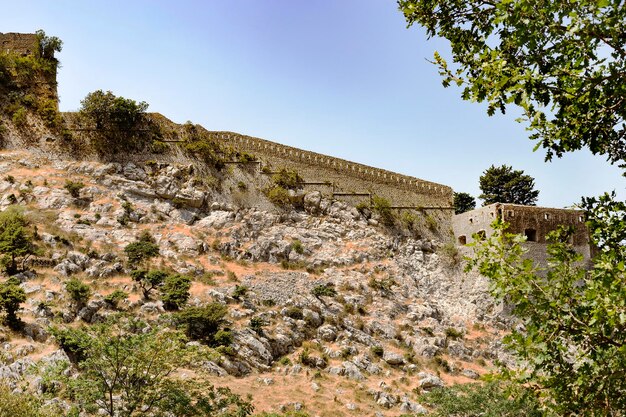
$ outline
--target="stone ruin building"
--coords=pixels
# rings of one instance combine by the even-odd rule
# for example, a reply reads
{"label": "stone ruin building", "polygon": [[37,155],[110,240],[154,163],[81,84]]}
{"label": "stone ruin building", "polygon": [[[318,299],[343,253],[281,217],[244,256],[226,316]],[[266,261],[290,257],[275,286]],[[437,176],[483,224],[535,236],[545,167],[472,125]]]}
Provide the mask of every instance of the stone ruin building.
{"label": "stone ruin building", "polygon": [[546,237],[548,233],[555,230],[560,226],[572,226],[574,231],[569,241],[578,253],[582,254],[586,262],[591,258],[593,249],[589,239],[589,232],[586,226],[584,213],[582,210],[550,208],[504,203],[496,203],[453,216],[453,232],[458,245],[463,245],[473,242],[475,237],[488,237],[493,233],[492,222],[497,219],[501,219],[509,224],[508,232],[524,235],[527,239],[525,245],[528,250],[528,256],[539,261],[545,260]]}
{"label": "stone ruin building", "polygon": [[33,34],[11,33],[0,33],[0,51],[4,53],[12,53],[24,56],[29,56],[34,54],[38,47],[38,40],[37,35]]}

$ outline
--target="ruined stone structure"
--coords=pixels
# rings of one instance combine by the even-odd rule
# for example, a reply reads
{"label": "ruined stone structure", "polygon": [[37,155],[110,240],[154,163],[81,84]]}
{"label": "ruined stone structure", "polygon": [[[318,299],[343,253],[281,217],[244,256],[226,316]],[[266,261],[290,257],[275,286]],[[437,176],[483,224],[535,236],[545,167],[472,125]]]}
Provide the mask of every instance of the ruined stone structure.
{"label": "ruined stone structure", "polygon": [[[35,34],[11,33],[0,33],[0,54],[12,54],[25,57],[27,56],[38,57],[39,53],[39,37]],[[40,71],[37,75],[26,81],[18,81],[18,83],[23,89],[26,85],[33,90],[38,97],[48,100],[55,104],[58,111],[58,95],[57,88],[56,71],[50,71],[48,72]]]}
{"label": "ruined stone structure", "polygon": [[452,210],[452,189],[447,186],[337,158],[280,144],[266,140],[230,132],[210,132],[212,137],[242,152],[247,152],[258,157],[275,169],[284,168],[295,169],[312,186],[329,195],[334,192],[336,196],[351,198],[361,201],[371,195],[377,195],[388,199],[395,207],[408,209],[443,210]]}
{"label": "ruined stone structure", "polygon": [[34,34],[10,33],[0,33],[0,50],[4,53],[13,53],[24,56],[34,55],[38,47],[38,37]]}
{"label": "ruined stone structure", "polygon": [[453,225],[454,234],[458,244],[464,245],[473,241],[473,235],[489,236],[494,232],[490,224],[499,217],[509,224],[509,232],[525,235],[527,239],[526,247],[528,248],[530,257],[539,260],[545,259],[546,235],[560,226],[571,226],[575,229],[570,241],[576,250],[584,256],[587,261],[590,257],[592,249],[589,240],[589,233],[585,223],[584,213],[580,210],[550,208],[512,204],[496,203],[454,216]]}

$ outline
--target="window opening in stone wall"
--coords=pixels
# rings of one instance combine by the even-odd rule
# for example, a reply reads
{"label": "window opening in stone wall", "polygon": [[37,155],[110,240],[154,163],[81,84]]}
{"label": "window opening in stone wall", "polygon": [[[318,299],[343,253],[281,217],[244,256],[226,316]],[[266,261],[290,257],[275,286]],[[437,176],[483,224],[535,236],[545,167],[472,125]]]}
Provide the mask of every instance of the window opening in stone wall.
{"label": "window opening in stone wall", "polygon": [[514,217],[514,211],[512,210],[508,210],[507,212],[507,216],[510,218]]}
{"label": "window opening in stone wall", "polygon": [[469,220],[470,224],[473,224],[473,218],[469,218]]}
{"label": "window opening in stone wall", "polygon": [[479,230],[476,234],[478,240],[485,240],[486,236],[486,231],[484,230]]}
{"label": "window opening in stone wall", "polygon": [[527,241],[532,242],[537,242],[537,233],[535,229],[529,228],[531,229],[525,229],[524,233],[526,237]]}
{"label": "window opening in stone wall", "polygon": [[466,245],[467,241],[467,239],[465,235],[462,235],[458,237],[458,243],[461,245]]}
{"label": "window opening in stone wall", "polygon": [[584,216],[579,216],[579,222],[583,223],[584,221]]}
{"label": "window opening in stone wall", "polygon": [[544,218],[545,220],[549,220],[550,218],[550,214],[548,213],[544,213]]}

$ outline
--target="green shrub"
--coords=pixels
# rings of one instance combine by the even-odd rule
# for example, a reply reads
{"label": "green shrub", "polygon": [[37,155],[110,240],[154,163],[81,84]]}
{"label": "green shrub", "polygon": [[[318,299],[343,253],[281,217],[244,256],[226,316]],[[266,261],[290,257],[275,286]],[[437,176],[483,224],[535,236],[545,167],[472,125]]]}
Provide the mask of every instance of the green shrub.
{"label": "green shrub", "polygon": [[273,175],[272,180],[276,186],[280,187],[284,189],[288,189],[295,190],[303,188],[303,180],[297,172],[293,170],[288,170],[283,168],[279,171]]}
{"label": "green shrub", "polygon": [[16,127],[20,128],[25,126],[27,122],[27,112],[25,108],[21,107],[20,107],[13,113],[12,118],[13,123]]}
{"label": "green shrub", "polygon": [[247,185],[242,181],[239,181],[237,184],[237,189],[238,187],[239,191],[245,191],[247,189]]}
{"label": "green shrub", "polygon": [[129,244],[123,249],[127,256],[130,265],[136,265],[142,262],[151,258],[159,255],[159,247],[154,243],[144,240],[140,240]]}
{"label": "green shrub", "polygon": [[232,295],[232,297],[238,300],[245,296],[248,291],[248,287],[246,286],[240,285],[236,285]]}
{"label": "green shrub", "polygon": [[80,190],[85,187],[84,183],[80,182],[81,181],[76,182],[71,180],[66,180],[65,182],[64,189],[67,190],[70,195],[74,198],[78,198],[80,195]]}
{"label": "green shrub", "polygon": [[455,266],[460,264],[462,258],[455,243],[453,242],[447,242],[438,249],[438,253],[446,263],[450,266]]}
{"label": "green shrub", "polygon": [[249,327],[258,334],[261,335],[263,331],[263,327],[266,326],[266,322],[260,317],[252,317],[249,323]]}
{"label": "green shrub", "polygon": [[333,297],[337,295],[337,292],[333,286],[329,284],[322,284],[315,286],[311,291],[311,292],[314,296],[319,297],[324,296]]}
{"label": "green shrub", "polygon": [[3,179],[11,184],[15,184],[15,180],[14,176],[10,175],[6,175]]}
{"label": "green shrub", "polygon": [[178,274],[166,276],[164,281],[164,285],[161,287],[162,299],[165,309],[170,310],[178,310],[186,303],[190,295],[189,290],[191,287],[191,279],[186,276]]}
{"label": "green shrub", "polygon": [[117,289],[108,295],[104,298],[105,302],[116,308],[121,301],[128,299],[129,295],[125,292],[123,290]]}
{"label": "green shrub", "polygon": [[389,226],[394,225],[394,216],[391,210],[391,205],[390,201],[382,197],[376,196],[372,196],[372,211],[378,214],[380,218],[382,224]]}
{"label": "green shrub", "polygon": [[426,226],[427,226],[429,230],[433,231],[433,232],[437,230],[438,226],[438,224],[434,217],[427,215],[425,219],[426,221]]}
{"label": "green shrub", "polygon": [[267,196],[270,202],[275,205],[279,207],[287,207],[291,205],[291,198],[288,190],[280,186],[274,186],[267,191]]}
{"label": "green shrub", "polygon": [[164,282],[168,274],[164,271],[154,270],[146,271],[148,270],[133,270],[130,274],[133,280],[139,284],[142,290],[143,296],[145,299],[149,299],[150,293],[153,289],[160,287]]}
{"label": "green shrub", "polygon": [[293,241],[291,245],[291,249],[295,251],[298,254],[303,254],[304,252],[304,248],[302,242],[299,240],[297,239]]}
{"label": "green shrub", "polygon": [[59,345],[73,362],[77,363],[82,361],[86,358],[86,354],[92,342],[92,339],[88,333],[82,329],[77,329],[69,328],[61,329],[54,327],[50,329],[52,334],[55,338]]}
{"label": "green shrub", "polygon": [[12,277],[0,285],[0,311],[4,311],[6,315],[4,323],[13,329],[19,329],[21,326],[21,321],[17,316],[17,312],[20,308],[21,303],[26,302],[26,294],[23,288],[20,287],[20,281],[17,279]]}
{"label": "green shrub", "polygon": [[76,302],[79,306],[85,304],[89,299],[91,295],[91,291],[90,287],[79,280],[79,279],[73,278],[66,282],[65,288],[72,300]]}
{"label": "green shrub", "polygon": [[115,96],[111,91],[104,92],[100,89],[87,95],[81,102],[80,116],[96,129],[92,136],[91,142],[96,151],[101,154],[109,154],[122,151],[130,151],[140,149],[152,142],[140,127],[145,126],[148,122],[146,115],[148,104],[144,102],[137,102],[133,100]]}
{"label": "green shrub", "polygon": [[[221,329],[216,332],[213,339],[214,341],[214,346],[223,347],[228,347],[232,344],[233,340],[233,336],[231,331],[227,329]],[[235,356],[233,355],[231,354],[231,356]]]}
{"label": "green shrub", "polygon": [[225,323],[225,317],[228,311],[226,306],[216,303],[211,303],[201,307],[187,307],[180,311],[174,314],[174,318],[177,324],[183,328],[185,333],[190,339],[200,341],[211,346],[216,346],[223,345],[224,337],[222,334],[216,339],[217,333]]}
{"label": "green shrub", "polygon": [[390,277],[380,278],[382,279],[377,279],[372,276],[368,282],[368,286],[374,290],[380,291],[384,293],[390,293],[393,286],[398,284]]}
{"label": "green shrub", "polygon": [[458,339],[463,337],[464,335],[464,333],[452,327],[450,327],[445,330],[445,334],[448,338],[453,339]]}
{"label": "green shrub", "polygon": [[0,417],[44,417],[45,415],[49,415],[42,410],[42,402],[39,398],[27,393],[15,392],[4,382],[0,382]]}
{"label": "green shrub", "polygon": [[533,393],[531,388],[498,381],[494,381],[483,384],[476,383],[455,385],[451,387],[436,389],[429,393],[420,396],[419,401],[435,408],[430,415],[434,417],[455,416],[470,416],[493,417],[511,416],[540,417],[547,416],[541,409],[541,405]]}
{"label": "green shrub", "polygon": [[244,163],[256,161],[258,159],[253,155],[245,152],[241,152],[238,157],[239,161],[240,162]]}
{"label": "green shrub", "polygon": [[285,314],[286,316],[296,320],[302,320],[304,317],[303,313],[302,308],[295,306],[292,306],[288,307]]}

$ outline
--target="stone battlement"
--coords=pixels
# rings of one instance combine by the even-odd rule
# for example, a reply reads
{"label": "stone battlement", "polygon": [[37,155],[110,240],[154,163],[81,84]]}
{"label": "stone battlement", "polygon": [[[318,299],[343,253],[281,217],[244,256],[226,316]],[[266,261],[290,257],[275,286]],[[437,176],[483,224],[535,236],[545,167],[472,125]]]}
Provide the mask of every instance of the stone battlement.
{"label": "stone battlement", "polygon": [[342,172],[348,175],[360,178],[364,180],[390,185],[401,188],[442,198],[442,207],[451,205],[447,199],[453,194],[450,187],[385,170],[309,151],[304,150],[258,138],[227,131],[210,132],[213,137],[228,144],[236,149],[259,155],[271,155],[278,158],[293,160],[301,163],[314,165]]}

